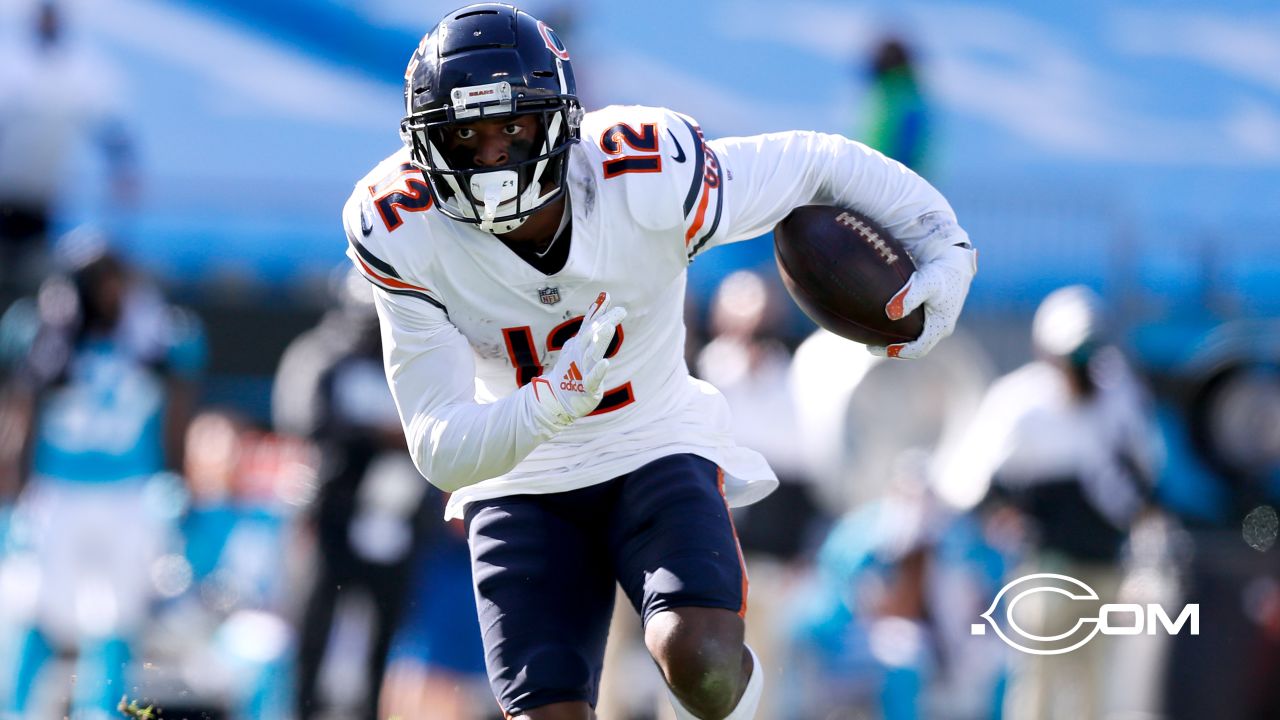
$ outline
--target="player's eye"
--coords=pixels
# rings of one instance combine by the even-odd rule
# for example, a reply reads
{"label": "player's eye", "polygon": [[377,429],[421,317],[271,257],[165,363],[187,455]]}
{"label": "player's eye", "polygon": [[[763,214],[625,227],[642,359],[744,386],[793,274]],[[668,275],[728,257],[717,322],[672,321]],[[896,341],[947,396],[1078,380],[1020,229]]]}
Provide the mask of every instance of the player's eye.
{"label": "player's eye", "polygon": [[476,131],[472,128],[465,127],[455,128],[455,137],[460,140],[468,140],[474,138],[476,135]]}
{"label": "player's eye", "polygon": [[504,132],[508,135],[513,136],[521,134],[524,128],[520,124],[514,123],[504,126]]}

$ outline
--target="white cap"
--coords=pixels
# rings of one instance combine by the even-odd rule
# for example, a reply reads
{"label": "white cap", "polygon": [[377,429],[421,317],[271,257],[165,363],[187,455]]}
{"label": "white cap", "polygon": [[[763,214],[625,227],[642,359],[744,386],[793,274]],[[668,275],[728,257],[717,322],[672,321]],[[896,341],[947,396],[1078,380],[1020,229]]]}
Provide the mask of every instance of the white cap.
{"label": "white cap", "polygon": [[1088,343],[1099,340],[1103,334],[1104,321],[1102,300],[1094,291],[1084,285],[1073,285],[1061,288],[1049,294],[1041,303],[1035,314],[1032,327],[1032,341],[1037,350],[1050,355],[1060,357],[1072,354]]}

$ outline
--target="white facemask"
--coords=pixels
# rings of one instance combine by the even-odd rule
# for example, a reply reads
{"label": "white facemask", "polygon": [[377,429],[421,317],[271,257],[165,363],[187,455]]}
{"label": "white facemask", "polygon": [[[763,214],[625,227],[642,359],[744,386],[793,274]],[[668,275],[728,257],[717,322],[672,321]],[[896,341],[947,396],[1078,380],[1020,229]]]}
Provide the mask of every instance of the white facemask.
{"label": "white facemask", "polygon": [[[472,174],[469,185],[471,194],[481,206],[479,229],[494,234],[505,234],[523,225],[529,216],[495,222],[497,216],[515,211],[517,199],[519,209],[539,208],[556,190],[541,194],[541,179],[548,165],[547,159],[536,163],[530,182],[523,192],[518,191],[519,181],[518,172],[513,170],[496,170]],[[450,209],[465,217],[477,217],[471,203],[465,201],[457,179],[452,176],[445,176],[444,180],[453,189],[453,197],[449,204]],[[546,154],[559,136],[561,129],[561,119],[558,113],[552,120],[540,154]],[[437,166],[448,167],[443,155],[434,143],[429,143],[429,150]]]}

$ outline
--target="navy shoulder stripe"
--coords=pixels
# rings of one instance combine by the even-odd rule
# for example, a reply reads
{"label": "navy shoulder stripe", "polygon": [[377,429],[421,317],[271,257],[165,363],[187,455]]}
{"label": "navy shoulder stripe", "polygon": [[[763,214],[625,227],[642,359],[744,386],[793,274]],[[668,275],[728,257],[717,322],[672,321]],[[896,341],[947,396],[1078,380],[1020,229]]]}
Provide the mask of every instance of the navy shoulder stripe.
{"label": "navy shoulder stripe", "polygon": [[692,181],[684,203],[684,216],[687,217],[692,210],[698,197],[699,191],[702,185],[704,172],[704,145],[700,130],[686,119],[681,116],[681,119],[689,130],[690,134],[693,139],[693,147],[689,154],[695,163]]}
{"label": "navy shoulder stripe", "polygon": [[422,300],[438,308],[442,311],[448,314],[446,306],[426,293],[411,290],[390,288],[374,281],[366,276],[369,281],[385,292],[392,294],[415,298]]}
{"label": "navy shoulder stripe", "polygon": [[359,242],[353,238],[349,238],[360,257],[371,266],[383,273],[397,279],[402,279],[400,275],[395,271],[394,267],[377,257]]}

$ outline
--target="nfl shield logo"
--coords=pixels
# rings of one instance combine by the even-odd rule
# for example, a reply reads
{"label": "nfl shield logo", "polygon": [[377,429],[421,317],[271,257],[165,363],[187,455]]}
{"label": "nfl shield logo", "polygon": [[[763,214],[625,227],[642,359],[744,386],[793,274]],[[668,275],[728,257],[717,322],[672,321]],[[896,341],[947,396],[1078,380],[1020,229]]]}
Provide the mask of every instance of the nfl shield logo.
{"label": "nfl shield logo", "polygon": [[540,302],[547,305],[553,305],[559,302],[561,298],[558,287],[546,287],[538,290]]}

